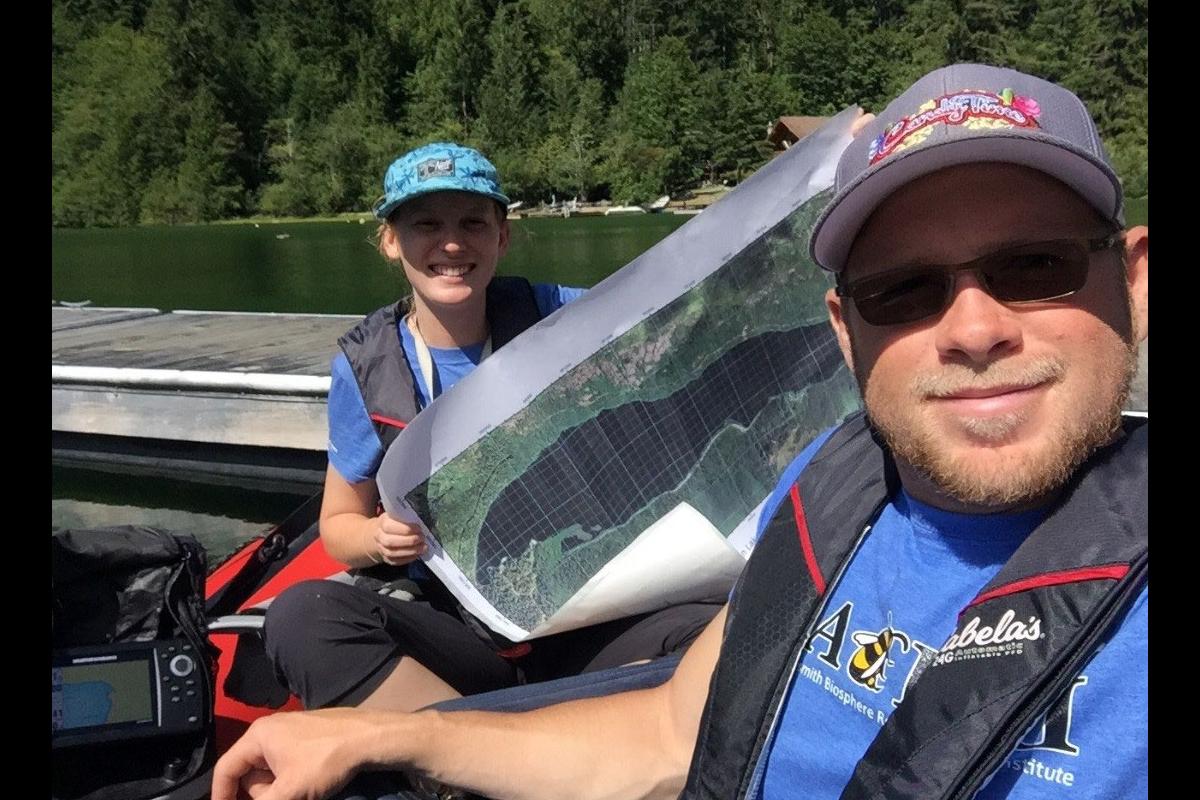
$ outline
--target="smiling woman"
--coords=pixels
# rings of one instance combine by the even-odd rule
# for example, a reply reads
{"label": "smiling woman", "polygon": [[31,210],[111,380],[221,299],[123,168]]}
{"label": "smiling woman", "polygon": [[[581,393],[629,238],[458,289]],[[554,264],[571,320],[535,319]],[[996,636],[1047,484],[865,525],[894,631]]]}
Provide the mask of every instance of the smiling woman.
{"label": "smiling woman", "polygon": [[278,674],[308,708],[355,705],[408,711],[445,699],[667,655],[687,647],[720,608],[717,604],[693,603],[515,646],[487,632],[417,560],[427,548],[420,528],[381,512],[375,476],[387,446],[414,415],[470,372],[495,350],[584,291],[495,274],[510,242],[507,202],[494,166],[478,151],[451,143],[433,143],[407,153],[390,166],[384,179],[385,194],[375,206],[381,255],[402,269],[413,294],[372,313],[338,340],[342,351],[333,359],[329,402],[329,460],[321,508],[320,537],[328,554],[350,567],[370,569],[369,578],[403,584],[414,598],[400,603],[369,588],[319,580],[296,584],[277,597],[267,612],[264,629],[266,650]]}
{"label": "smiling woman", "polygon": [[329,553],[350,566],[362,567],[385,562],[399,567],[412,561],[424,551],[424,544],[416,528],[376,512],[378,498],[373,478],[388,443],[418,411],[465,376],[494,349],[583,292],[554,285],[533,285],[521,278],[496,278],[497,263],[507,250],[511,231],[506,219],[507,201],[494,166],[476,150],[451,143],[433,143],[404,154],[389,167],[384,179],[385,194],[376,205],[380,254],[402,269],[413,294],[375,312],[339,340],[343,352],[334,360],[329,401],[330,455],[322,512],[322,539]]}

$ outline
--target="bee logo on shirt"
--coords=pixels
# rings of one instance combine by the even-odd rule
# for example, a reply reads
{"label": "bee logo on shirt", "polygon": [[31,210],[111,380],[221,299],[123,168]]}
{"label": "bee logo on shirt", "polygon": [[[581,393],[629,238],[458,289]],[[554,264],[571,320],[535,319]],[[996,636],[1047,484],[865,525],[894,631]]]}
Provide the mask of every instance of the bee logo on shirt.
{"label": "bee logo on shirt", "polygon": [[899,641],[902,651],[907,652],[911,644],[907,636],[900,632],[893,630],[890,625],[878,632],[857,631],[852,634],[852,640],[859,646],[853,653],[847,666],[848,675],[855,682],[875,692],[881,691],[886,677],[886,667],[895,663],[888,659],[888,654],[893,642]]}

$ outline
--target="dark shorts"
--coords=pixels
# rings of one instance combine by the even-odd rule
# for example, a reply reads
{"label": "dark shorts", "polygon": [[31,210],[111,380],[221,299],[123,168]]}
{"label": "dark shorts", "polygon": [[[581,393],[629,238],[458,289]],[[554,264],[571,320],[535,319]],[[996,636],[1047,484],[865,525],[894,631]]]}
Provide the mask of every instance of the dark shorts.
{"label": "dark shorts", "polygon": [[356,705],[372,693],[405,655],[416,660],[464,696],[604,669],[684,651],[722,607],[723,603],[691,603],[530,641],[528,652],[518,656],[500,654],[506,643],[496,643],[479,632],[478,622],[467,618],[438,583],[417,600],[399,600],[359,586],[327,580],[303,581],[281,594],[268,609],[264,629],[266,651],[280,681],[309,708]]}

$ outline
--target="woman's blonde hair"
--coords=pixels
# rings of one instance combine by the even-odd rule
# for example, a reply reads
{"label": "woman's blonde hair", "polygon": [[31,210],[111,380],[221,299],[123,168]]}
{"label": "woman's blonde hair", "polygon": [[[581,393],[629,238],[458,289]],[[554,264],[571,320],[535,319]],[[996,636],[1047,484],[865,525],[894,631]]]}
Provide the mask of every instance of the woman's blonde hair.
{"label": "woman's blonde hair", "polygon": [[[367,240],[385,260],[390,268],[398,272],[400,276],[404,276],[403,266],[400,259],[392,259],[384,249],[383,240],[386,229],[390,226],[390,221],[382,221],[377,227],[373,234],[367,237]],[[410,292],[401,297],[397,302],[399,316],[404,317],[413,312],[414,295]]]}
{"label": "woman's blonde hair", "polygon": [[390,262],[393,260],[387,254],[384,249],[383,240],[384,235],[390,224],[388,220],[379,223],[374,233],[368,240],[383,257]]}

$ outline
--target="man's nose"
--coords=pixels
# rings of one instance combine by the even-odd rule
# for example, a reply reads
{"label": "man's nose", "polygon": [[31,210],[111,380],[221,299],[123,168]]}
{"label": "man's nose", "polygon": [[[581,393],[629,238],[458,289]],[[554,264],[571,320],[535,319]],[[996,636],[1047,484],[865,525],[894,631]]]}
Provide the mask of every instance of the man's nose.
{"label": "man's nose", "polygon": [[1013,309],[991,296],[977,274],[969,269],[955,274],[951,300],[938,322],[936,329],[936,345],[941,356],[947,359],[975,364],[985,364],[1021,347],[1022,337],[1019,316]]}

